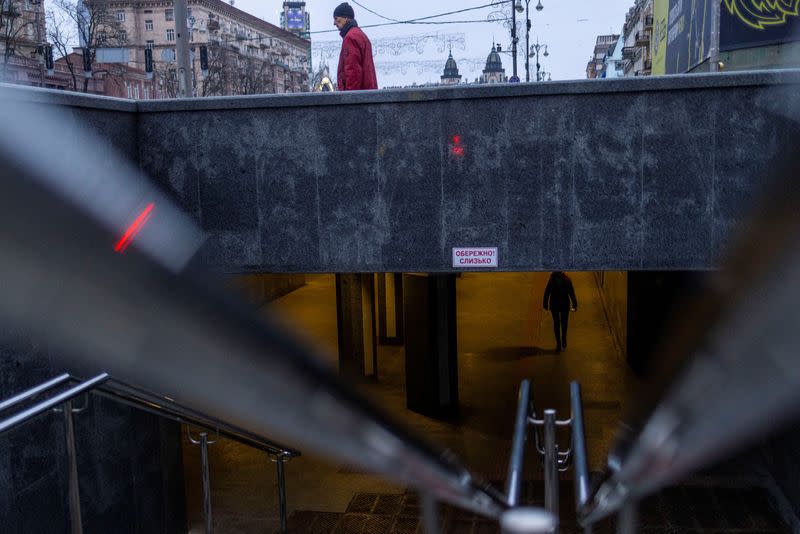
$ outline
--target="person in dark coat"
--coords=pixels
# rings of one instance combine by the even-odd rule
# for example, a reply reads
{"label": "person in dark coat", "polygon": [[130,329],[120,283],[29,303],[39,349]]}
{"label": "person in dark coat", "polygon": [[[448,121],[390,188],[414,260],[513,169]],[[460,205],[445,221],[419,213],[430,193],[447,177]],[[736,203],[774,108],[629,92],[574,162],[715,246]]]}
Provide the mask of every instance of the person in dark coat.
{"label": "person in dark coat", "polygon": [[371,42],[355,21],[353,8],[346,2],[339,5],[334,11],[334,24],[340,32],[343,41],[340,53],[337,75],[338,90],[345,91],[377,89],[377,78],[374,65]]}
{"label": "person in dark coat", "polygon": [[559,352],[567,347],[567,332],[570,308],[570,300],[572,305],[572,311],[577,311],[577,302],[572,282],[564,272],[558,271],[552,272],[547,284],[544,295],[543,306],[545,310],[550,310],[553,318],[554,330],[556,341],[556,351]]}

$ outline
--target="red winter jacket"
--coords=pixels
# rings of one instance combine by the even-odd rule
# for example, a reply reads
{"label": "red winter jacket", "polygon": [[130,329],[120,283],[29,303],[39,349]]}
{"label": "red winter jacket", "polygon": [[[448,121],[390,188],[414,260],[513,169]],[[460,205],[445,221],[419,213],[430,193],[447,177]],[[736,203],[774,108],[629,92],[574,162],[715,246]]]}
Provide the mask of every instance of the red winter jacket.
{"label": "red winter jacket", "polygon": [[360,28],[352,27],[347,33],[343,40],[338,67],[337,78],[338,90],[343,91],[377,89],[377,79],[373,59],[371,42]]}

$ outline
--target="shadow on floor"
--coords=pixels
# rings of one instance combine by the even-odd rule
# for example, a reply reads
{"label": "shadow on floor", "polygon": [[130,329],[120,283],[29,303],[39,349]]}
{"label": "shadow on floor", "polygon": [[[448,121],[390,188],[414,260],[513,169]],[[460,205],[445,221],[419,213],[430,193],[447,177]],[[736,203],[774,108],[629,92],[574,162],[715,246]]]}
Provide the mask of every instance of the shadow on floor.
{"label": "shadow on floor", "polygon": [[549,348],[545,348],[537,346],[513,346],[509,347],[493,347],[485,350],[481,353],[481,357],[494,362],[514,361],[532,357],[547,356],[558,354],[554,347]]}

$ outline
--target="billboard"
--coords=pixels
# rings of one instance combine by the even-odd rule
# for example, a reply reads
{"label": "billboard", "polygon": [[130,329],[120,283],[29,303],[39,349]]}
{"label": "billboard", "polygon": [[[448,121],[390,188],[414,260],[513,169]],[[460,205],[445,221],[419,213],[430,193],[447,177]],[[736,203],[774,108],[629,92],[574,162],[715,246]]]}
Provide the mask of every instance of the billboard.
{"label": "billboard", "polygon": [[652,66],[651,71],[652,75],[659,75],[666,74],[666,57],[667,35],[667,26],[670,0],[654,0],[653,5],[653,15],[652,58]]}
{"label": "billboard", "polygon": [[305,30],[305,18],[303,10],[298,8],[288,8],[287,13],[287,30]]}
{"label": "billboard", "polygon": [[675,74],[689,71],[708,58],[711,45],[712,8],[713,0],[654,0],[654,27],[653,74]]}
{"label": "billboard", "polygon": [[776,44],[792,41],[800,40],[800,0],[722,0],[720,19],[720,50],[725,51],[737,49]]}

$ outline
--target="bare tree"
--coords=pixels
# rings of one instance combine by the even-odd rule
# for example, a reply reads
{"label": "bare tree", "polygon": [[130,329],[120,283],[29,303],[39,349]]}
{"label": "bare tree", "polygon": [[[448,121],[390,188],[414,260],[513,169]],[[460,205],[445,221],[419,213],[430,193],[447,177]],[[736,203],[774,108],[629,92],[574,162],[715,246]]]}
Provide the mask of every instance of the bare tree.
{"label": "bare tree", "polygon": [[270,93],[274,92],[271,66],[268,60],[256,57],[241,54],[238,49],[211,43],[209,50],[209,59],[208,72],[203,81],[202,96],[248,95]]}
{"label": "bare tree", "polygon": [[251,95],[269,93],[271,88],[272,76],[271,66],[266,61],[250,56],[240,56],[238,59],[238,67],[236,70],[235,82],[233,90],[233,94],[240,95]]}
{"label": "bare tree", "polygon": [[52,9],[48,9],[46,14],[48,39],[52,44],[57,55],[63,59],[71,75],[71,90],[78,91],[78,68],[74,63],[70,54],[74,45],[78,45],[78,38],[77,27],[72,24],[72,19],[66,16],[63,11],[56,11]]}
{"label": "bare tree", "polygon": [[[127,44],[127,36],[123,25],[117,20],[116,15],[111,9],[109,0],[51,0],[53,8],[48,15],[48,20],[56,21],[62,19],[77,29],[76,34],[62,28],[56,33],[52,27],[48,33],[55,47],[66,57],[65,61],[72,75],[73,83],[77,91],[77,66],[70,60],[68,51],[77,44],[88,57],[91,66],[96,63],[98,49],[104,48],[123,47]],[[98,70],[92,69],[92,75],[119,76],[123,69],[106,68]],[[88,92],[89,77],[84,76],[82,91]],[[78,42],[73,41],[76,36]]]}
{"label": "bare tree", "polygon": [[154,77],[158,82],[159,92],[169,98],[178,98],[179,85],[177,74],[177,64],[175,61],[163,62],[153,62]]}

